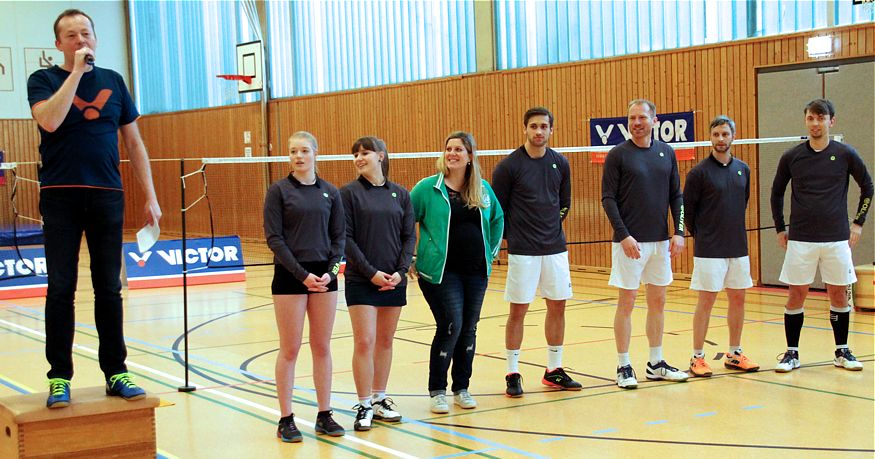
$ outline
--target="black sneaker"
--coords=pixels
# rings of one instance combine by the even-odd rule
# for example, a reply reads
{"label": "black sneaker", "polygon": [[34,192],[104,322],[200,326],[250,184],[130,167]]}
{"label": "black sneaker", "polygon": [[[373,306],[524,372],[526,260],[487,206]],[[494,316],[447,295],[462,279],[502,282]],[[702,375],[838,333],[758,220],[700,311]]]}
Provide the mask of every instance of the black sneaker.
{"label": "black sneaker", "polygon": [[402,419],[402,415],[395,410],[395,406],[393,400],[387,397],[380,401],[373,402],[373,419],[391,422],[397,422]]}
{"label": "black sneaker", "polygon": [[335,422],[332,416],[332,411],[327,411],[326,413],[317,415],[317,419],[315,425],[315,431],[318,433],[325,434],[334,437],[344,436],[345,432],[345,429]]}
{"label": "black sneaker", "polygon": [[279,420],[277,431],[277,437],[281,439],[284,442],[294,443],[302,441],[302,435],[294,421],[294,413]]}
{"label": "black sneaker", "polygon": [[630,365],[626,365],[621,367],[617,367],[617,384],[619,388],[626,389],[636,389],[638,384],[634,370]]}
{"label": "black sneaker", "polygon": [[665,360],[662,360],[653,365],[648,361],[646,365],[646,378],[650,380],[664,380],[678,382],[684,382],[689,378],[689,374],[669,365]]}
{"label": "black sneaker", "polygon": [[375,412],[371,406],[365,406],[361,404],[358,404],[353,407],[357,412],[354,424],[354,431],[367,431],[371,429],[372,425],[372,420]]}
{"label": "black sneaker", "polygon": [[861,371],[863,367],[862,363],[858,362],[856,358],[848,348],[843,348],[841,349],[836,349],[835,352],[834,366],[853,371]]}
{"label": "black sneaker", "polygon": [[563,368],[559,367],[551,371],[546,371],[542,380],[542,384],[546,386],[563,390],[574,391],[578,391],[582,389],[582,385],[574,380],[565,372]]}
{"label": "black sneaker", "polygon": [[784,354],[779,354],[779,362],[776,366],[775,371],[781,373],[787,373],[801,366],[798,351],[791,350],[787,350]]}
{"label": "black sneaker", "polygon": [[521,384],[522,376],[518,373],[510,373],[506,375],[506,386],[507,384],[506,395],[507,397],[516,398],[522,397],[523,393],[523,389]]}

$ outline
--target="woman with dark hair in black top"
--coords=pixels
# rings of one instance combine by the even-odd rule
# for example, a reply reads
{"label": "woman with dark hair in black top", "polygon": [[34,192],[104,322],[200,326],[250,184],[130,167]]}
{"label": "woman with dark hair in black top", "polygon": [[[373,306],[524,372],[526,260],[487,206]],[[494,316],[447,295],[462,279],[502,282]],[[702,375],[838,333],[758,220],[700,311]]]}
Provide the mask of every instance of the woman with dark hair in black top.
{"label": "woman with dark hair in black top", "polygon": [[284,442],[301,442],[302,435],[295,425],[291,404],[296,362],[301,345],[305,314],[309,324],[309,341],[313,362],[313,377],[319,410],[315,426],[316,432],[341,437],[346,431],[333,420],[330,405],[332,366],[330,340],[335,318],[337,298],[337,277],[345,243],[344,209],[337,189],[317,176],[315,165],[318,147],[316,140],[310,133],[301,131],[293,134],[289,140],[289,154],[292,171],[288,176],[272,184],[266,195],[264,209],[264,228],[267,244],[274,253],[275,271],[271,288],[280,340],[280,346],[275,367],[277,395],[281,413],[277,434]]}
{"label": "woman with dark hair in black top", "polygon": [[393,409],[393,401],[385,396],[392,358],[392,345],[402,306],[406,305],[406,275],[411,262],[415,242],[413,210],[407,190],[388,180],[388,153],[384,142],[376,137],[361,137],[352,146],[353,162],[360,177],[341,188],[341,194],[346,214],[346,248],[345,295],[352,325],[355,345],[352,366],[359,401],[354,428],[358,431],[370,430],[373,419],[396,422],[401,420],[401,415]]}

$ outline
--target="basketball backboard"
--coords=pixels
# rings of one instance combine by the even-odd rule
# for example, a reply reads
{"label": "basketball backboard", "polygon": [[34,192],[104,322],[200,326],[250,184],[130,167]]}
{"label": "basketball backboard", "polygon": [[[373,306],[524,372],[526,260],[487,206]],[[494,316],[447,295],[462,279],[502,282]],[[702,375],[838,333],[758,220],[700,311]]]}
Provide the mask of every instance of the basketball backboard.
{"label": "basketball backboard", "polygon": [[263,89],[263,72],[262,45],[261,41],[255,41],[247,43],[238,44],[236,48],[237,62],[237,74],[239,75],[252,77],[251,83],[248,84],[244,81],[238,79],[238,92],[241,93],[260,91]]}

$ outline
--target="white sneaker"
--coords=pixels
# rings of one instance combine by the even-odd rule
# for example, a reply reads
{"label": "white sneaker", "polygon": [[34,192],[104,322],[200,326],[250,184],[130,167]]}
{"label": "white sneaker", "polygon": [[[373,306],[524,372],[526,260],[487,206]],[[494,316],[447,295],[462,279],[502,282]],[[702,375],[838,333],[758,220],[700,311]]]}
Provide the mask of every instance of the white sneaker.
{"label": "white sneaker", "polygon": [[449,407],[446,400],[445,394],[438,394],[431,397],[431,402],[430,400],[431,407],[430,409],[432,413],[440,414],[444,414],[449,412]]}
{"label": "white sneaker", "polygon": [[850,350],[846,348],[835,350],[834,366],[853,371],[861,371],[863,368],[863,364],[857,360]]}
{"label": "white sneaker", "polygon": [[625,366],[617,368],[617,384],[620,388],[629,389],[633,389],[637,388],[638,383],[636,378],[635,373],[631,365],[625,365]]}
{"label": "white sneaker", "polygon": [[458,393],[454,395],[454,404],[464,409],[472,409],[477,407],[477,403],[470,394],[467,390],[463,390]]}
{"label": "white sneaker", "polygon": [[371,429],[372,425],[372,421],[374,412],[371,406],[365,406],[361,404],[356,405],[352,408],[357,411],[356,418],[354,424],[354,431],[367,431]]}
{"label": "white sneaker", "polygon": [[689,374],[674,367],[668,365],[666,361],[662,360],[653,366],[648,360],[646,367],[646,378],[650,380],[664,380],[676,382],[684,382],[689,378]]}
{"label": "white sneaker", "polygon": [[776,366],[775,371],[781,373],[787,373],[801,366],[799,358],[798,351],[789,350],[782,354],[779,362]]}
{"label": "white sneaker", "polygon": [[402,416],[401,414],[394,410],[394,403],[392,399],[387,397],[378,402],[374,400],[373,404],[374,414],[374,419],[390,422],[397,422],[401,420]]}

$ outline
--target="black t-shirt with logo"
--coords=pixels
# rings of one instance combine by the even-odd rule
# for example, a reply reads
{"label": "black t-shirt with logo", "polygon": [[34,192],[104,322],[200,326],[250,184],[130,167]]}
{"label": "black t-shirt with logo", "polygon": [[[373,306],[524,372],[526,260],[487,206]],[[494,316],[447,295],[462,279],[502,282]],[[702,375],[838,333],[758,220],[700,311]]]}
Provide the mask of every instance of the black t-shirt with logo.
{"label": "black t-shirt with logo", "polygon": [[[121,75],[109,69],[94,67],[91,71],[84,74],[79,83],[73,103],[64,121],[54,132],[48,132],[40,128],[41,142],[39,147],[42,163],[39,175],[42,188],[62,186],[86,186],[122,190],[119,168],[118,127],[134,122],[139,115]],[[28,98],[31,108],[47,100],[58,91],[70,73],[57,66],[33,72],[28,81]]]}
{"label": "black t-shirt with logo", "polygon": [[686,228],[695,238],[694,255],[700,258],[735,258],[747,256],[748,252],[746,228],[746,209],[750,193],[750,168],[746,163],[733,157],[725,166],[711,155],[705,158],[688,173],[683,193]]}
{"label": "black t-shirt with logo", "polygon": [[566,240],[562,224],[567,215],[571,205],[571,176],[569,162],[563,155],[550,148],[546,149],[545,155],[539,158],[531,158],[523,145],[498,163],[493,172],[492,187],[505,215],[505,237],[509,254],[531,256],[543,256],[566,252]]}

